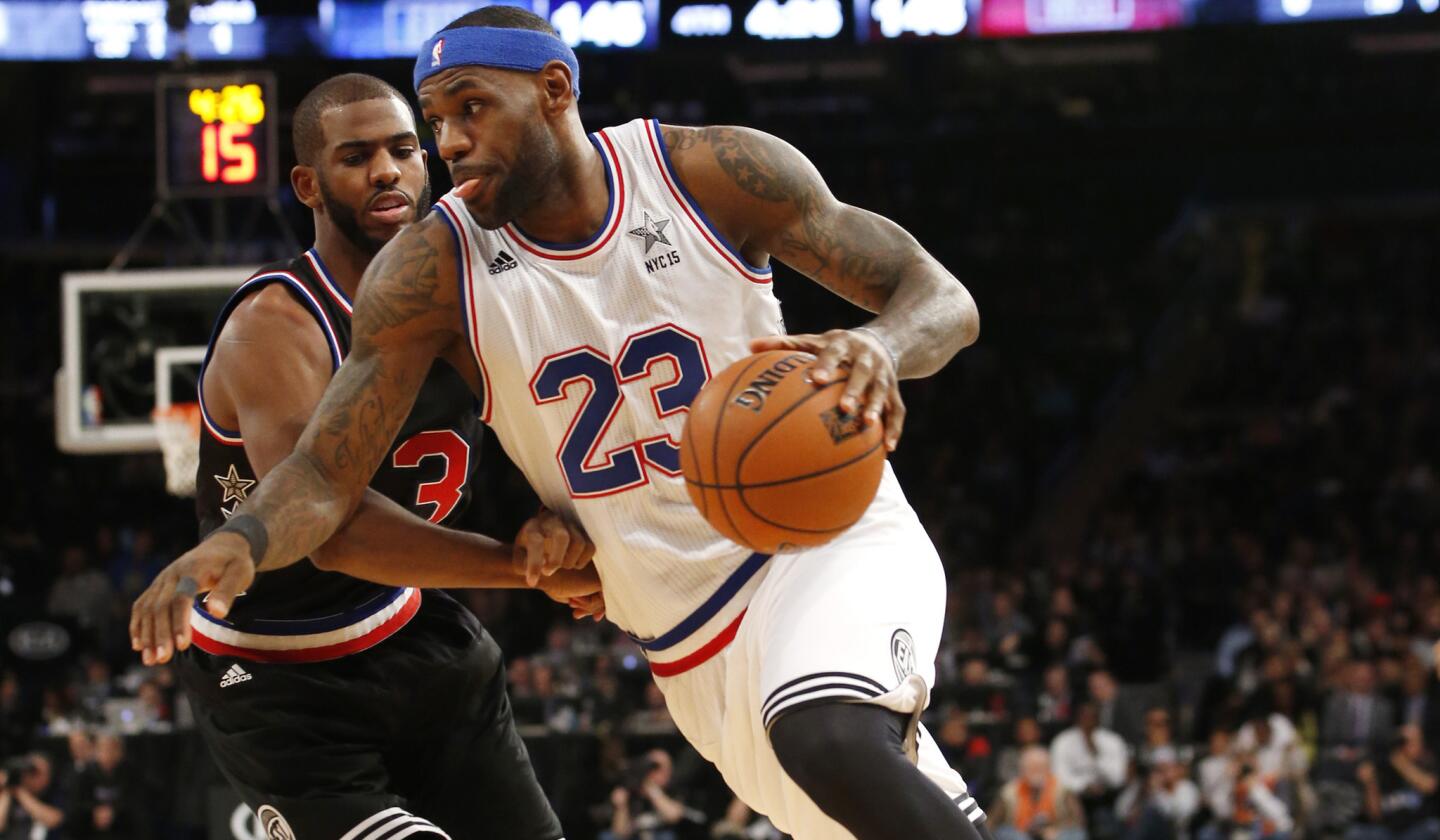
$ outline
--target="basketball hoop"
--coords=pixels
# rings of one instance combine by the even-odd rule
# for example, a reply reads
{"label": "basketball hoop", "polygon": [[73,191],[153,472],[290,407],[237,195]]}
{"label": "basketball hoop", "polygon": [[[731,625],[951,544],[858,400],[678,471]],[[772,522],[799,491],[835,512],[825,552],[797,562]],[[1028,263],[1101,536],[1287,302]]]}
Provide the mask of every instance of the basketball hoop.
{"label": "basketball hoop", "polygon": [[166,489],[170,494],[181,497],[194,497],[196,490],[196,477],[199,455],[200,411],[198,403],[174,403],[164,407],[157,407],[152,414],[156,435],[162,451],[166,478]]}

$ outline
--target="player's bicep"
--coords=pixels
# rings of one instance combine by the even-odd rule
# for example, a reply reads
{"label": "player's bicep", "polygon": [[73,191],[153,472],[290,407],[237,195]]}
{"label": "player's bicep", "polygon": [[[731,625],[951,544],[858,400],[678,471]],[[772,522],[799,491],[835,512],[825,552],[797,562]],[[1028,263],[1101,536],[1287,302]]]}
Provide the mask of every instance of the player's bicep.
{"label": "player's bicep", "polygon": [[243,303],[226,322],[207,368],[207,392],[232,404],[248,461],[261,478],[291,453],[322,396],[334,368],[330,348],[319,322],[281,285],[271,285]]}
{"label": "player's bicep", "polygon": [[715,127],[674,131],[670,136],[673,151],[677,145],[699,185],[706,211],[729,220],[743,240],[749,258],[771,255],[859,306],[874,312],[883,307],[907,270],[929,257],[915,239],[893,222],[877,214],[838,201],[808,158],[785,141],[763,132],[737,127]]}
{"label": "player's bicep", "polygon": [[446,239],[448,231],[436,229],[437,222],[425,221],[408,228],[388,244],[372,262],[361,283],[352,319],[352,343],[349,355],[336,372],[297,447],[297,453],[310,460],[332,485],[358,500],[412,408],[434,359],[454,341],[460,328],[454,258]]}

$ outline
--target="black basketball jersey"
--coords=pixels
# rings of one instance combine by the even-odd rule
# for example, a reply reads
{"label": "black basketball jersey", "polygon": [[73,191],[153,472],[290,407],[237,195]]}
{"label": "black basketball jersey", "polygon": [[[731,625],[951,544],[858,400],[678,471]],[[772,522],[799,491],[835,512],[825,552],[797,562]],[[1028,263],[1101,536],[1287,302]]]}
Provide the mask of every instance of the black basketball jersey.
{"label": "black basketball jersey", "polygon": [[[371,645],[409,619],[418,606],[419,592],[366,582],[340,573],[319,570],[307,559],[284,568],[260,574],[246,593],[235,601],[227,622],[210,618],[199,601],[192,619],[197,645],[209,651],[245,655],[257,643],[276,652],[262,657],[270,661],[305,661],[342,655]],[[468,504],[482,431],[475,397],[463,378],[445,361],[437,360],[396,440],[369,486],[425,519],[444,525],[456,521]],[[247,296],[267,286],[279,283],[314,316],[328,343],[334,368],[338,367],[350,348],[352,302],[330,276],[314,248],[293,260],[268,266],[243,283],[220,311],[204,361],[206,365],[227,318]],[[203,421],[196,482],[196,510],[202,537],[221,526],[259,482],[246,456],[240,431],[221,428],[205,408],[202,367],[199,399]],[[317,657],[300,653],[326,647],[327,655]]]}

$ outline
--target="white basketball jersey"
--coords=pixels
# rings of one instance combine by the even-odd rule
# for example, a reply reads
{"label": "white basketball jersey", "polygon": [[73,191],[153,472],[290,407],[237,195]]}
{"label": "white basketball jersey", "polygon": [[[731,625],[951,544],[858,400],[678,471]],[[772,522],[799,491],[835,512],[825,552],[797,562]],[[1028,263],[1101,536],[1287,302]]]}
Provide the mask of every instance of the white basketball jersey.
{"label": "white basketball jersey", "polygon": [[637,120],[590,135],[605,165],[611,199],[604,224],[589,241],[567,244],[538,241],[511,224],[494,231],[481,229],[454,195],[442,197],[438,206],[458,236],[466,329],[484,381],[482,416],[548,508],[572,514],[594,541],[610,619],[636,636],[650,639],[673,628],[737,574],[751,554],[714,531],[691,504],[681,474],[677,449],[688,405],[708,378],[747,354],[751,338],[784,332],[779,305],[772,292],[770,268],[751,266],[711,226],[670,165],[656,121]]}

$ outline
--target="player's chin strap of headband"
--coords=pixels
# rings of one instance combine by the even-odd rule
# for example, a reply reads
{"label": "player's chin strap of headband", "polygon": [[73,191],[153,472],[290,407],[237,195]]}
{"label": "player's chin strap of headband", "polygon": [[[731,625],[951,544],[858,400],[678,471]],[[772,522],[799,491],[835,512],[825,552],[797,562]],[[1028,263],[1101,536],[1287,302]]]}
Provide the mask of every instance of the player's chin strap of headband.
{"label": "player's chin strap of headband", "polygon": [[475,65],[523,71],[539,71],[551,60],[560,60],[571,69],[573,95],[578,99],[580,94],[579,65],[573,50],[556,35],[546,32],[521,29],[486,27],[460,27],[439,32],[424,44],[417,58],[413,75],[414,85],[417,93],[422,82],[431,76],[456,66]]}

